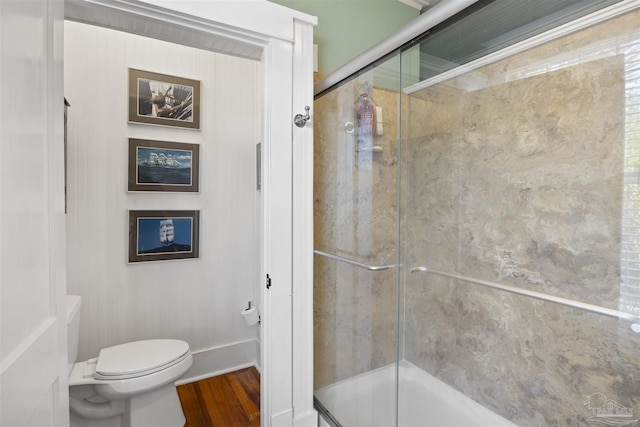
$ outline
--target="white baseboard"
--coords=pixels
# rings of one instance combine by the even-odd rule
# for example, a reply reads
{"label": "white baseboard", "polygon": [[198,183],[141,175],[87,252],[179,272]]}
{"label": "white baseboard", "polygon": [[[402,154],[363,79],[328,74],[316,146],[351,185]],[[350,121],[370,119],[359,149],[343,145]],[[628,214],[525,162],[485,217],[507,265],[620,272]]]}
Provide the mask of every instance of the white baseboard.
{"label": "white baseboard", "polygon": [[193,352],[193,363],[187,373],[176,382],[176,385],[181,385],[220,375],[248,367],[255,366],[259,369],[259,340],[253,339],[209,349]]}
{"label": "white baseboard", "polygon": [[276,427],[287,427],[292,426],[293,420],[293,408],[289,408],[277,414],[272,414],[271,419],[271,426]]}
{"label": "white baseboard", "polygon": [[318,414],[315,409],[312,409],[303,414],[296,414],[293,421],[293,427],[316,427],[319,425]]}

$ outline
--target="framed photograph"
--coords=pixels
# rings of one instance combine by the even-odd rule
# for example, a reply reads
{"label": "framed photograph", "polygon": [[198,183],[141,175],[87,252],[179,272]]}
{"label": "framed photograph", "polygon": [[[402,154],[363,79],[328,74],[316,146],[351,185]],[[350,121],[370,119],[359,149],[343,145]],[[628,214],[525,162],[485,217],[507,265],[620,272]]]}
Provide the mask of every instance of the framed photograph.
{"label": "framed photograph", "polygon": [[140,262],[195,258],[199,258],[199,211],[178,210],[160,211],[156,210],[148,211],[135,211],[129,211],[129,263]]}
{"label": "framed photograph", "polygon": [[129,139],[128,190],[133,191],[191,192],[199,192],[199,145],[164,141],[157,141],[138,139]]}
{"label": "framed photograph", "polygon": [[129,69],[129,122],[165,126],[169,126],[200,130],[200,81],[134,69]]}

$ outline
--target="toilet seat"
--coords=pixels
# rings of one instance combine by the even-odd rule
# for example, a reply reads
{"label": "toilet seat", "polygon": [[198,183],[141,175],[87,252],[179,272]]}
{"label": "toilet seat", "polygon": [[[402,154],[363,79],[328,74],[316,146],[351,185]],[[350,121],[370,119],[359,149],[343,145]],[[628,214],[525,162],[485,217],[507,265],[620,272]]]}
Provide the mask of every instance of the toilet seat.
{"label": "toilet seat", "polygon": [[[192,354],[186,342],[175,340],[144,340],[120,345],[104,349],[97,358],[75,363],[69,377],[69,387],[88,385],[92,386],[99,395],[110,400],[127,398],[159,388],[174,381],[186,373],[193,362]],[[102,373],[97,373],[99,365]]]}
{"label": "toilet seat", "polygon": [[136,378],[154,373],[168,368],[184,360],[190,356],[189,345],[184,341],[168,339],[157,339],[131,342],[102,349],[99,354],[93,377],[98,380],[119,380]]}

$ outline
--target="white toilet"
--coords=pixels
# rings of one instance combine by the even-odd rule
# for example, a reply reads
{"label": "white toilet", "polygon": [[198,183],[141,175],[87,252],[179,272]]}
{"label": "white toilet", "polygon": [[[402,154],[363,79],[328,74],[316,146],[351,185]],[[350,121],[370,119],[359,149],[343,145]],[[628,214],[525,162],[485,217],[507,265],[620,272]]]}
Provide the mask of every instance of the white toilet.
{"label": "white toilet", "polygon": [[69,383],[71,419],[71,426],[104,427],[182,427],[186,422],[174,383],[180,377],[188,370],[192,363],[192,357],[188,344],[184,341],[169,339],[158,339],[132,342],[102,349],[97,358],[76,363],[79,329],[79,311],[81,300],[80,296],[68,295],[67,300],[67,317],[69,334]]}

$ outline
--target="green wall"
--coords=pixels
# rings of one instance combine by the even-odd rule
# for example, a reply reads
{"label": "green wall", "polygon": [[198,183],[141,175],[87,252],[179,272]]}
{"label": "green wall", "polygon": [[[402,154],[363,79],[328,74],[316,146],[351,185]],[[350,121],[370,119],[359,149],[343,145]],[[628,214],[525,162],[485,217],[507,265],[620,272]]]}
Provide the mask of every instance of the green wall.
{"label": "green wall", "polygon": [[331,73],[352,59],[395,32],[412,20],[419,16],[419,11],[397,0],[269,0],[275,3],[318,17],[318,24],[314,31],[314,43],[318,45],[318,71],[323,74]]}

